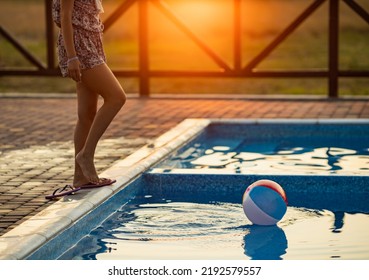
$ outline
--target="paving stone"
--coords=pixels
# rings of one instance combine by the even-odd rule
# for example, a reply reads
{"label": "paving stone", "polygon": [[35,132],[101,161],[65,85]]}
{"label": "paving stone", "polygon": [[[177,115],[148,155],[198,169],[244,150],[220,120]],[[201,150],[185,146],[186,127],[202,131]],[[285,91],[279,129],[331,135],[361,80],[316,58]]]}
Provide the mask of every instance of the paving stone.
{"label": "paving stone", "polygon": [[23,194],[28,190],[21,188],[14,188],[14,189],[6,193],[6,195],[15,196],[17,196],[21,194]]}
{"label": "paving stone", "polygon": [[14,223],[12,222],[4,222],[0,221],[0,228],[5,229],[2,231],[6,231],[4,230],[6,229]]}
{"label": "paving stone", "polygon": [[17,197],[17,195],[5,193],[4,192],[1,196],[0,194],[0,203],[4,203],[9,201],[16,197]]}
{"label": "paving stone", "polygon": [[19,204],[9,203],[3,204],[4,203],[0,204],[0,210],[2,209],[13,210],[19,207],[21,205]]}
{"label": "paving stone", "polygon": [[12,183],[14,182],[18,184],[19,186],[19,183],[26,182],[31,178],[27,178],[22,176],[23,177],[16,177],[8,181],[8,183]]}
{"label": "paving stone", "polygon": [[25,196],[21,195],[23,196],[19,196],[13,199],[12,198],[12,203],[16,203],[21,202],[21,205],[24,206],[24,202],[25,203],[29,201],[33,198],[35,197]]}
{"label": "paving stone", "polygon": [[16,209],[18,210],[15,210],[11,212],[6,215],[5,214],[4,220],[9,219],[13,219],[10,217],[16,217],[15,220],[17,220],[20,218],[18,217],[23,217],[29,214],[31,212],[28,210],[20,209]]}
{"label": "paving stone", "polygon": [[0,190],[0,195],[4,193],[6,193],[14,189],[15,189],[15,187],[5,186],[0,184],[1,185]]}

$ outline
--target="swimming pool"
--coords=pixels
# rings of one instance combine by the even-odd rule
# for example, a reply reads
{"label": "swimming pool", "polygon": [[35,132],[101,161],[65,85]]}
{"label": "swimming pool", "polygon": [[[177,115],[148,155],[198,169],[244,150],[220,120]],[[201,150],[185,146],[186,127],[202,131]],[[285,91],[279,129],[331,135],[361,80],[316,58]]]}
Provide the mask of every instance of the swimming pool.
{"label": "swimming pool", "polygon": [[[311,192],[302,191],[294,182],[283,176],[266,177],[283,183],[289,199],[289,207],[285,216],[277,226],[254,226],[244,216],[240,200],[246,185],[259,177],[246,178],[242,175],[226,175],[223,179],[216,175],[208,175],[205,181],[200,174],[191,176],[180,174],[175,175],[147,174],[135,184],[139,192],[70,249],[60,256],[60,259],[115,259],[119,260],[148,259],[263,259],[271,260],[284,259],[369,259],[369,208],[368,204],[369,194],[358,190],[347,193],[334,192],[337,182],[324,186],[331,189],[329,194],[318,191],[319,187],[319,177],[308,182],[312,188]],[[304,178],[300,176],[295,180],[301,182]]]}
{"label": "swimming pool", "polygon": [[[84,214],[76,218],[73,208],[61,217],[71,220],[62,228],[46,234],[43,243],[23,257],[32,259],[254,259],[369,259],[369,206],[368,146],[369,140],[369,120],[197,120],[187,120],[176,128],[106,172],[101,175],[117,178],[118,185],[90,192],[76,194],[56,203],[53,219],[69,205],[85,208]],[[260,227],[252,225],[243,214],[241,200],[245,187],[261,178],[274,180],[281,184],[287,193],[289,205],[286,215],[276,227]]]}

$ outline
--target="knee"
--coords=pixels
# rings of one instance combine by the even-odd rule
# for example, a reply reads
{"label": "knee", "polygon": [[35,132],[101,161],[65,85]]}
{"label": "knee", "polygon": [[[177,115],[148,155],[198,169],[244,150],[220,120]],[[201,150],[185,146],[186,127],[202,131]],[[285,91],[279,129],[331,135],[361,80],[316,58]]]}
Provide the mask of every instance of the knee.
{"label": "knee", "polygon": [[123,107],[126,102],[127,97],[126,96],[125,92],[123,90],[118,94],[117,95],[116,102],[118,107],[121,108]]}
{"label": "knee", "polygon": [[118,111],[123,107],[126,102],[126,95],[124,91],[122,90],[118,91],[116,91],[107,101],[105,98],[105,102],[109,102],[111,106],[117,110]]}
{"label": "knee", "polygon": [[80,110],[78,113],[78,120],[82,123],[86,125],[91,125],[95,118],[96,114],[96,109],[92,109],[88,110]]}

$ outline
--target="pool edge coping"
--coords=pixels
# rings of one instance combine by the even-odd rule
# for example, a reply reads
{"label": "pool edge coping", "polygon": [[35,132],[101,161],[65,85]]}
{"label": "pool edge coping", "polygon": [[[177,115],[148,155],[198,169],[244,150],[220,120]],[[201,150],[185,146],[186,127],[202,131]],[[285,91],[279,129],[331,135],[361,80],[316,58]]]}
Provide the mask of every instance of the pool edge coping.
{"label": "pool edge coping", "polygon": [[48,241],[52,239],[96,207],[113,195],[124,188],[134,179],[175,150],[182,146],[204,130],[208,125],[216,123],[269,124],[287,123],[300,124],[369,124],[369,119],[244,119],[190,118],[184,120],[180,123],[150,143],[139,149],[129,156],[122,160],[118,161],[111,167],[100,174],[101,177],[110,177],[114,178],[118,181],[113,185],[91,191],[78,193],[72,196],[69,196],[54,203],[7,233],[0,237],[0,259],[9,260],[25,259],[40,247]]}
{"label": "pool edge coping", "polygon": [[116,183],[110,186],[78,193],[74,195],[62,198],[0,237],[0,260],[20,260],[26,258],[48,241],[52,239],[117,192],[123,189],[133,180],[153,165],[203,131],[203,129],[211,123],[211,119],[186,119],[162,135],[125,158],[118,161],[111,167],[99,174],[100,177],[107,177],[116,179]]}

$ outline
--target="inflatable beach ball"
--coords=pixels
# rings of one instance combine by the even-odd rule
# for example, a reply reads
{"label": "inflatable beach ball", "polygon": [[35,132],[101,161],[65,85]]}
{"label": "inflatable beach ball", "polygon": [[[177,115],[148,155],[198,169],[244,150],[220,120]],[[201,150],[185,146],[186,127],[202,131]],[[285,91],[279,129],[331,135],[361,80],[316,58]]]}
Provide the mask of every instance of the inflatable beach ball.
{"label": "inflatable beach ball", "polygon": [[287,208],[287,200],[286,195],[282,187],[277,183],[273,181],[269,180],[259,180],[250,185],[246,190],[243,196],[242,205],[243,203],[243,209],[246,216],[253,224],[258,225],[274,225],[280,221],[283,217],[286,212]]}

